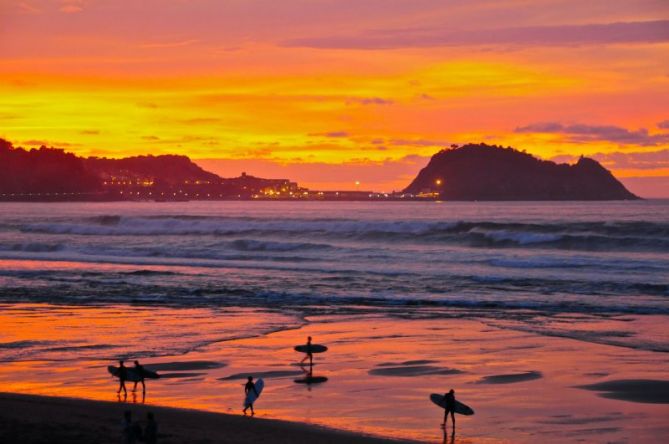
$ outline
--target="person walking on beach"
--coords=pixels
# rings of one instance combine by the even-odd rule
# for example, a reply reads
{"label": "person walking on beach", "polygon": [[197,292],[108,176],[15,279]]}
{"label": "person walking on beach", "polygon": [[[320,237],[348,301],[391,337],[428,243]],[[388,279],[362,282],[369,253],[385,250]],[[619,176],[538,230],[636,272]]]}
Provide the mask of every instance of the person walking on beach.
{"label": "person walking on beach", "polygon": [[125,383],[127,379],[127,369],[124,364],[124,360],[120,360],[119,363],[118,375],[119,381],[119,388],[116,394],[120,394],[121,390],[123,390],[125,395],[127,396],[127,390],[125,384]]}
{"label": "person walking on beach", "polygon": [[122,439],[123,444],[136,444],[137,440],[141,440],[142,436],[141,431],[141,427],[137,423],[133,423],[131,411],[127,410],[124,413],[124,418],[122,424]]}
{"label": "person walking on beach", "polygon": [[156,421],[152,412],[147,412],[147,423],[144,430],[143,439],[145,443],[150,444],[156,444],[157,442],[158,426]]}
{"label": "person walking on beach", "polygon": [[[248,379],[247,383],[245,385],[245,395],[247,396],[247,400],[248,400],[248,396],[251,391],[256,395],[256,399],[259,396],[252,376],[249,376]],[[248,403],[243,410],[244,414],[246,414],[247,409],[250,408],[251,410],[251,415],[255,415],[254,414],[253,402],[248,402]]]}
{"label": "person walking on beach", "polygon": [[310,337],[309,335],[306,346],[307,347],[307,351],[306,355],[300,363],[303,364],[308,358],[311,366],[313,365],[313,355],[311,351],[312,339],[311,335]]}
{"label": "person walking on beach", "polygon": [[142,386],[142,392],[145,393],[145,383],[144,379],[145,373],[144,368],[136,359],[134,362],[134,369],[136,373],[139,378],[139,381],[135,381],[134,386],[132,391],[134,392],[136,391],[138,382],[141,382]]}
{"label": "person walking on beach", "polygon": [[451,414],[452,422],[452,434],[455,434],[455,415],[454,417],[455,409],[455,403],[456,403],[454,391],[452,388],[449,392],[444,395],[444,408],[445,410],[443,427],[444,425],[444,431],[446,431],[446,427],[447,419],[449,413]]}

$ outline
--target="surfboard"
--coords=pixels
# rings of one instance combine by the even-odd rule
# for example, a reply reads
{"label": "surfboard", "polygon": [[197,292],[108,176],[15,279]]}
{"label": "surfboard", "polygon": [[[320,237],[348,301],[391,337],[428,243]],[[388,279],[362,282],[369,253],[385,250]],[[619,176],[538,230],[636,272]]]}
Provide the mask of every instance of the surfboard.
{"label": "surfboard", "polygon": [[295,383],[308,384],[313,384],[326,382],[329,378],[322,376],[313,376],[311,377],[307,377],[299,379],[295,379],[294,381]]}
{"label": "surfboard", "polygon": [[326,346],[317,344],[313,344],[311,345],[299,345],[294,347],[294,350],[299,352],[306,353],[322,353],[327,351],[328,349]]}
{"label": "surfboard", "polygon": [[[474,410],[465,404],[460,402],[456,400],[455,403],[455,407],[454,412],[460,414],[469,416],[474,414]],[[444,396],[439,394],[431,394],[430,399],[433,403],[442,408],[446,407]]]}
{"label": "surfboard", "polygon": [[[127,367],[127,376],[126,380],[132,382],[137,382],[141,381],[141,378],[133,367]],[[144,368],[144,379],[157,379],[161,376],[159,374],[153,371]],[[108,366],[107,368],[109,373],[113,376],[118,378],[119,367],[113,366]]]}
{"label": "surfboard", "polygon": [[264,382],[262,378],[259,378],[255,383],[257,394],[252,390],[246,395],[243,403],[243,407],[246,408],[255,402],[260,396],[264,387]]}

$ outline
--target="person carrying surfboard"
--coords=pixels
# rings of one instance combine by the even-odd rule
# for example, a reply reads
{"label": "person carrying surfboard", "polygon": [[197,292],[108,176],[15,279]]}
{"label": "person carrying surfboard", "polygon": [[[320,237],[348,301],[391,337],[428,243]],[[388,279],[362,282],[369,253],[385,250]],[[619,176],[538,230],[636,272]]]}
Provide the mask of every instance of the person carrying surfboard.
{"label": "person carrying surfboard", "polygon": [[121,390],[123,390],[125,395],[127,396],[127,390],[125,384],[126,379],[127,381],[127,369],[124,364],[124,360],[120,360],[119,363],[118,375],[119,381],[119,388],[116,394],[120,394]]}
{"label": "person carrying surfboard", "polygon": [[455,409],[456,403],[454,391],[452,388],[449,392],[444,395],[444,410],[445,408],[444,421],[443,426],[446,431],[446,426],[448,414],[451,413],[452,423],[452,433],[455,434]]}
{"label": "person carrying surfboard", "polygon": [[[253,381],[253,377],[249,376],[246,384],[244,389],[245,391],[245,395],[247,395],[252,391],[256,394],[256,398],[260,395],[259,394]],[[249,402],[242,411],[245,415],[247,410],[249,407],[251,410],[251,414],[254,415],[253,402]]]}
{"label": "person carrying surfboard", "polygon": [[304,357],[300,363],[303,364],[308,358],[311,366],[312,364],[313,366],[313,355],[311,349],[312,341],[312,337],[310,336],[309,335],[306,346],[307,348],[306,356]]}
{"label": "person carrying surfboard", "polygon": [[138,382],[141,382],[142,386],[142,390],[144,394],[145,392],[145,371],[143,366],[136,360],[134,362],[134,369],[136,373],[139,378],[139,381],[134,381],[134,386],[132,391],[134,392],[136,391]]}

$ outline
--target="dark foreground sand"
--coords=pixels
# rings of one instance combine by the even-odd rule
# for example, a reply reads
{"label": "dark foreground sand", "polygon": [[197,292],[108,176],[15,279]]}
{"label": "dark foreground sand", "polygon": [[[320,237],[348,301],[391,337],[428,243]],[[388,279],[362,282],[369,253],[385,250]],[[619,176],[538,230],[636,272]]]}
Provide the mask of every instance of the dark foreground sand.
{"label": "dark foreground sand", "polygon": [[24,444],[43,443],[120,443],[122,417],[124,410],[132,410],[133,419],[144,421],[147,411],[153,412],[159,425],[159,443],[186,443],[190,444],[221,443],[379,443],[398,443],[394,441],[369,437],[297,423],[189,410],[131,404],[0,393],[0,443],[7,444],[20,443]]}

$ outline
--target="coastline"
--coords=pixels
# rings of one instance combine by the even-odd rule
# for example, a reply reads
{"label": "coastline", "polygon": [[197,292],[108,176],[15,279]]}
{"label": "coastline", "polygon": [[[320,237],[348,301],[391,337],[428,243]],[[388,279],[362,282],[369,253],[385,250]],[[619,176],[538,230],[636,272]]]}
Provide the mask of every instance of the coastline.
{"label": "coastline", "polygon": [[[473,314],[437,312],[432,308],[399,318],[385,313],[333,314],[307,317],[307,323],[298,329],[274,330],[243,339],[233,338],[220,342],[225,334],[251,328],[249,319],[263,319],[258,328],[287,323],[286,315],[264,311],[132,307],[128,306],[92,307],[30,305],[8,308],[0,318],[7,334],[3,339],[5,362],[0,371],[2,391],[37,396],[33,405],[48,404],[42,408],[15,408],[12,403],[0,400],[0,409],[13,415],[18,427],[30,431],[41,428],[43,435],[76,430],[89,423],[117,438],[123,410],[138,409],[132,416],[143,420],[146,405],[226,413],[211,422],[228,424],[215,435],[242,434],[245,423],[266,418],[331,430],[347,430],[345,442],[364,436],[423,442],[442,442],[443,411],[430,402],[429,395],[455,388],[457,399],[475,409],[474,416],[458,416],[456,443],[533,443],[539,435],[544,443],[599,440],[610,442],[654,442],[669,431],[665,419],[669,406],[666,375],[667,354],[638,348],[651,338],[659,340],[664,336],[650,325],[662,326],[663,318],[585,318],[591,331],[609,331],[623,337],[626,331],[646,331],[647,336],[629,338],[628,347],[557,336],[558,331],[518,331],[514,320],[465,319]],[[105,369],[113,361],[103,355],[126,353],[124,344],[146,344],[149,337],[158,351],[171,349],[176,354],[142,358],[142,364],[163,374],[161,379],[148,381],[144,408],[141,397],[129,393],[121,405],[115,393],[118,386]],[[328,378],[327,383],[308,386],[294,383],[303,373],[293,347],[309,335],[332,348],[317,357],[315,372]],[[70,408],[54,407],[54,396],[104,402],[98,413],[82,407],[84,415],[72,420],[68,414],[49,427],[38,423]],[[240,416],[243,380],[249,375],[266,380],[265,390],[252,420]],[[136,329],[118,329],[115,323],[98,324],[121,312],[127,325],[141,326],[145,334]],[[185,414],[163,414],[151,406],[159,423],[176,423],[167,416],[183,419]],[[190,350],[174,350],[174,331],[182,336]],[[44,344],[40,331],[57,332]],[[282,429],[270,429],[269,437],[282,436]],[[36,331],[25,327],[38,322],[45,328]],[[554,325],[563,318],[543,321]],[[210,429],[208,422],[196,427]],[[113,342],[105,331],[114,332]],[[165,326],[159,332],[152,325]],[[0,442],[27,442],[5,439]]]}
{"label": "coastline", "polygon": [[30,444],[47,442],[74,443],[88,442],[103,443],[121,443],[121,422],[124,411],[131,410],[134,421],[143,422],[148,411],[153,412],[159,425],[159,443],[179,443],[196,442],[201,444],[223,442],[232,444],[254,442],[279,443],[359,443],[366,444],[409,443],[414,441],[398,440],[376,437],[309,424],[273,419],[244,417],[240,415],[150,405],[90,400],[78,398],[43,396],[0,392],[0,442]]}

